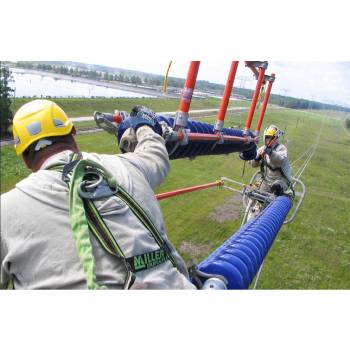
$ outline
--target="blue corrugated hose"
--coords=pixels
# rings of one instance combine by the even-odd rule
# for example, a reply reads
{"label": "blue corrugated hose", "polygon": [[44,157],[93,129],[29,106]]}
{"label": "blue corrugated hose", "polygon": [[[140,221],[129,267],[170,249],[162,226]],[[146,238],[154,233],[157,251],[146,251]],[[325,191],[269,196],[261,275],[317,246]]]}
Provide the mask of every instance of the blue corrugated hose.
{"label": "blue corrugated hose", "polygon": [[[256,154],[256,145],[254,142],[246,143],[235,141],[226,141],[222,144],[217,144],[213,147],[216,141],[189,141],[188,145],[178,146],[174,152],[170,154],[170,159],[174,159],[206,155],[225,154],[237,152],[241,152],[246,156],[246,160],[255,158]],[[214,134],[214,126],[210,124],[189,119],[186,128],[190,130],[191,133],[197,133]],[[238,136],[245,136],[242,130],[226,128],[222,128],[223,135]],[[159,122],[163,121],[173,128],[174,124],[174,118],[158,115],[157,116],[158,123]],[[172,150],[176,143],[174,142],[167,142],[166,146],[169,152]],[[253,134],[249,132],[249,136],[253,136]]]}
{"label": "blue corrugated hose", "polygon": [[260,266],[271,247],[275,238],[292,206],[292,201],[286,196],[279,196],[269,206],[265,208],[261,214],[247,223],[238,231],[207,258],[199,264],[197,268],[204,273],[220,275],[224,276],[228,282],[228,289],[247,289],[254,278]]}

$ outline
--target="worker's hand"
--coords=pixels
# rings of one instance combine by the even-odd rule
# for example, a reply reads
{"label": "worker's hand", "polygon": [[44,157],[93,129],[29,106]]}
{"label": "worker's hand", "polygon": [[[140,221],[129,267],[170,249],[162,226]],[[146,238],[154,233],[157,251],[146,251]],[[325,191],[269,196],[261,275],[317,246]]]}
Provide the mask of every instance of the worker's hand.
{"label": "worker's hand", "polygon": [[124,120],[120,125],[118,135],[118,141],[124,132],[130,127],[136,132],[138,128],[145,125],[150,127],[158,134],[162,135],[162,130],[160,125],[157,120],[156,115],[153,111],[143,106],[135,106],[132,110],[129,117]]}
{"label": "worker's hand", "polygon": [[160,134],[161,134],[161,128],[157,120],[155,112],[151,110],[144,106],[139,106],[140,105],[133,107],[133,108],[130,114],[130,120],[131,126],[135,131],[141,126],[146,125],[150,127],[156,132]]}
{"label": "worker's hand", "polygon": [[124,152],[129,152],[134,150],[137,144],[136,133],[137,129],[142,126],[147,126],[153,129],[158,134],[162,135],[162,129],[156,118],[156,114],[151,110],[146,107],[142,106],[135,106],[132,110],[129,117],[126,118],[120,125],[118,131],[118,140],[119,148]]}

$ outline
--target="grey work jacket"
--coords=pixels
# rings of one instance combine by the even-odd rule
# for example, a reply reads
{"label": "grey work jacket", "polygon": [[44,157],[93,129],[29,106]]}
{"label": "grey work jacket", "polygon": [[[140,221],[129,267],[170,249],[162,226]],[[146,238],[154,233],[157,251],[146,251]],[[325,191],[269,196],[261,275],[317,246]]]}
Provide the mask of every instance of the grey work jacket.
{"label": "grey work jacket", "polygon": [[[275,144],[277,145],[273,148],[273,152],[269,155],[265,154],[265,161],[267,165],[265,165],[265,180],[271,184],[277,180],[287,180],[287,182],[292,182],[292,173],[290,165],[288,159],[288,154],[286,146],[279,144]],[[258,161],[252,160],[250,162],[253,167],[257,167],[261,165],[262,160]],[[265,147],[264,145],[257,150],[258,155],[262,153]]]}
{"label": "grey work jacket", "polygon": [[[87,289],[86,280],[77,252],[70,225],[68,187],[61,179],[62,173],[47,169],[53,166],[67,163],[71,152],[65,151],[49,158],[39,170],[18,183],[14,189],[1,196],[1,237],[0,284],[5,287],[9,279],[13,280],[15,289]],[[169,170],[169,159],[163,138],[148,127],[140,127],[137,132],[138,143],[134,152],[120,155],[109,155],[89,154],[90,158],[98,162],[112,173],[120,184],[134,197],[147,212],[170,247],[179,269],[174,268],[171,262],[167,261],[155,267],[136,273],[137,278],[132,288],[153,289],[192,289],[196,288],[189,282],[185,263],[168,240],[159,204],[155,198],[152,189],[163,181]],[[125,203],[114,197],[96,203],[100,213],[127,257],[145,253],[159,248],[150,234]],[[126,274],[124,266],[118,259],[106,253],[92,235],[91,237],[96,264],[95,270],[98,283],[113,289],[121,289],[124,283]],[[88,155],[83,153],[84,158]]]}

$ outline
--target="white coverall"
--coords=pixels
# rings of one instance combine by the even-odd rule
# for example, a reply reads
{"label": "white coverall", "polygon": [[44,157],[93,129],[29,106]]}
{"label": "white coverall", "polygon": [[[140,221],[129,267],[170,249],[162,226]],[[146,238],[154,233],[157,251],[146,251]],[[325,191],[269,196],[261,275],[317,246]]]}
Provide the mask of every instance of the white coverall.
{"label": "white coverall", "polygon": [[[15,289],[87,289],[86,278],[78,256],[70,225],[68,187],[61,179],[62,173],[47,169],[55,165],[66,164],[72,151],[65,151],[48,158],[40,169],[18,183],[14,189],[1,196],[1,219],[0,284],[5,287],[9,279],[13,280]],[[169,159],[163,138],[146,125],[137,130],[138,143],[134,152],[120,155],[109,155],[89,154],[90,158],[98,162],[113,174],[117,180],[146,211],[168,244],[180,270],[173,267],[172,263],[168,260],[157,266],[136,273],[136,280],[131,289],[196,289],[189,281],[185,263],[167,238],[160,207],[152,189],[163,181],[169,170]],[[95,202],[102,217],[127,257],[145,253],[159,248],[153,238],[124,202],[115,196]],[[124,265],[116,258],[106,253],[94,237],[90,234],[96,263],[95,271],[98,283],[113,289],[121,289],[124,283],[126,274]]]}
{"label": "white coverall", "polygon": [[[260,189],[267,192],[271,192],[271,186],[277,183],[281,185],[283,192],[287,191],[289,187],[292,180],[292,173],[290,165],[288,161],[288,155],[286,146],[276,143],[272,148],[272,152],[270,155],[266,154],[265,159],[264,173],[262,177],[261,182]],[[263,160],[256,161],[251,159],[250,164],[254,167],[260,166]],[[261,154],[264,151],[265,147],[264,145],[257,150],[257,155]]]}

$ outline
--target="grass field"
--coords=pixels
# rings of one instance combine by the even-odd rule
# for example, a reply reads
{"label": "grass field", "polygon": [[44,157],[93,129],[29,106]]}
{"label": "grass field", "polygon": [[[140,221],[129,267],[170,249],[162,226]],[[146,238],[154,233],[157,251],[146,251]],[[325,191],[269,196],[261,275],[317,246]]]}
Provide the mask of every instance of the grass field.
{"label": "grass field", "polygon": [[[350,289],[350,134],[345,130],[343,117],[315,112],[278,109],[268,109],[263,127],[273,122],[286,131],[284,143],[288,145],[290,161],[293,161],[314,143],[322,125],[320,141],[314,156],[302,177],[307,189],[307,197],[295,222],[282,228],[269,254],[260,278],[260,289]],[[198,262],[230,236],[239,228],[243,209],[238,197],[223,189],[213,188],[206,190],[164,200],[160,202],[169,236],[184,257],[187,262],[193,259]],[[165,182],[156,191],[157,193],[173,189],[211,182],[224,176],[247,182],[254,171],[247,164],[244,178],[241,177],[243,163],[236,155],[199,157],[193,160],[184,159],[171,161],[171,171]],[[17,159],[11,146],[1,147],[1,193],[5,192],[12,188],[16,182],[28,174],[20,159]],[[82,150],[101,153],[116,153],[117,149],[113,137],[103,132],[90,135],[79,135],[77,140]],[[149,106],[156,110],[175,110],[178,104],[155,106],[158,101],[154,100]],[[240,124],[245,114],[241,113],[229,118],[226,123],[227,126]],[[218,222],[212,213],[229,214],[224,222]],[[214,107],[208,102],[195,108],[214,108],[219,104],[217,99]],[[79,107],[79,114],[91,114],[91,110],[82,113],[85,107]],[[294,171],[302,164],[301,160],[293,166]],[[112,110],[99,106],[99,110]],[[215,118],[204,121],[213,122]]]}

